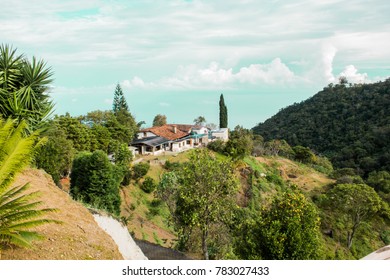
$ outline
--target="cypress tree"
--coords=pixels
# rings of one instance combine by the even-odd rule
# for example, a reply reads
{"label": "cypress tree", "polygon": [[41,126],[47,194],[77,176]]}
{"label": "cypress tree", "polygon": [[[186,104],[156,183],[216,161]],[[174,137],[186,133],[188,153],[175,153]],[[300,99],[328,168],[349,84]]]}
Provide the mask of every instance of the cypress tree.
{"label": "cypress tree", "polygon": [[220,96],[219,107],[220,110],[219,115],[219,120],[220,122],[219,127],[222,128],[227,128],[228,126],[228,117],[227,108],[224,102],[224,98],[222,93]]}

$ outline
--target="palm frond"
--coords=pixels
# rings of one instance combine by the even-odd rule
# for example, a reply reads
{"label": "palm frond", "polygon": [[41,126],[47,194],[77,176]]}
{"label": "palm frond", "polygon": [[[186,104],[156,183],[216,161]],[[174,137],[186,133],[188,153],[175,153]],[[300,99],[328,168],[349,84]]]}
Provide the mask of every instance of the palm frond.
{"label": "palm frond", "polygon": [[27,125],[25,121],[21,121],[16,127],[16,121],[10,120],[4,121],[0,119],[0,245],[6,243],[26,247],[30,246],[32,240],[41,236],[32,229],[37,226],[48,223],[60,223],[52,219],[48,219],[43,216],[57,210],[50,208],[38,209],[42,202],[34,199],[40,196],[40,192],[27,192],[29,187],[28,183],[21,186],[9,187],[15,175],[19,172],[31,161],[34,151],[37,146],[42,144],[45,140],[38,141],[39,131],[29,134],[26,133]]}

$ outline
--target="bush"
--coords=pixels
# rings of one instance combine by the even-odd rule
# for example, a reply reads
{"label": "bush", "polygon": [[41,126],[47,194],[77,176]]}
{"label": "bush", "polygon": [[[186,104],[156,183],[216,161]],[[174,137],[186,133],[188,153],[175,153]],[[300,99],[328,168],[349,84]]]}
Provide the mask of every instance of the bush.
{"label": "bush", "polygon": [[133,166],[132,178],[137,181],[142,178],[142,177],[146,175],[150,168],[150,164],[149,163],[145,163],[141,162]]}
{"label": "bush", "polygon": [[118,168],[110,162],[106,154],[102,151],[96,151],[92,153],[88,152],[84,152],[78,155],[73,162],[73,166],[71,174],[71,185],[70,192],[73,197],[100,209],[103,209],[114,214],[119,215],[120,211],[120,198],[119,191],[120,179],[117,174],[122,173],[116,169]]}
{"label": "bush", "polygon": [[144,181],[141,185],[141,188],[144,192],[149,193],[153,192],[156,189],[157,185],[156,183],[151,177],[147,176]]}
{"label": "bush", "polygon": [[178,162],[171,162],[168,160],[167,160],[164,165],[164,168],[169,171],[179,170],[177,169],[180,168],[180,163]]}
{"label": "bush", "polygon": [[225,142],[223,140],[219,139],[218,139],[209,143],[208,142],[207,148],[213,151],[223,154],[225,150]]}
{"label": "bush", "polygon": [[59,186],[60,179],[69,175],[71,168],[72,163],[74,156],[74,150],[73,146],[72,141],[68,140],[64,131],[53,125],[43,136],[47,136],[47,142],[42,146],[38,148],[35,154],[35,163],[38,168],[44,169],[47,173],[51,175],[55,183]]}
{"label": "bush", "polygon": [[312,151],[309,148],[300,146],[296,146],[292,148],[295,154],[294,159],[301,162],[306,164],[310,164],[315,163],[316,159],[316,157]]}

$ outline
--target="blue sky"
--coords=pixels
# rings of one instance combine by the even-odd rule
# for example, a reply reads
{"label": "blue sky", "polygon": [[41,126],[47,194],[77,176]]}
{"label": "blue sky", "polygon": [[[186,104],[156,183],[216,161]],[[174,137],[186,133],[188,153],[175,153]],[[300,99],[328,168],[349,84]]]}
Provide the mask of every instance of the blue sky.
{"label": "blue sky", "polygon": [[78,115],[94,110],[111,109],[114,90],[117,83],[121,84],[130,107],[137,120],[150,124],[156,114],[165,114],[171,123],[190,123],[199,115],[205,116],[207,121],[218,124],[218,107],[219,95],[223,92],[229,115],[229,128],[239,124],[249,128],[275,114],[282,108],[310,97],[331,82],[337,82],[339,75],[346,76],[350,82],[357,83],[383,80],[390,76],[390,5],[387,0],[352,1],[326,0],[312,1],[270,0],[266,1],[238,0],[209,1],[159,0],[126,1],[104,0],[36,0],[32,1],[14,0],[0,6],[0,43],[12,44],[20,53],[44,59],[55,73],[51,95],[56,104],[56,113]]}

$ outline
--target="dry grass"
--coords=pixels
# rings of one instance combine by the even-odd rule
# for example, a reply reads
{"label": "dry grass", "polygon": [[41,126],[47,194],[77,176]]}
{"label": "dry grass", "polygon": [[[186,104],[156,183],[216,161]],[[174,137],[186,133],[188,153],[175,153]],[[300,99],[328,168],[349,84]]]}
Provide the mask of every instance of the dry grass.
{"label": "dry grass", "polygon": [[30,191],[40,191],[42,196],[38,199],[44,202],[42,207],[57,208],[58,212],[48,214],[47,217],[53,219],[58,220],[63,222],[63,224],[48,224],[38,227],[37,231],[45,236],[44,240],[34,241],[32,249],[18,248],[7,248],[2,251],[2,259],[9,259],[32,260],[38,259],[43,260],[55,260],[64,259],[68,260],[103,259],[123,259],[114,241],[98,226],[90,212],[81,204],[72,200],[70,196],[55,185],[50,176],[40,170],[32,169],[28,169],[16,177],[14,185],[20,185],[30,182]]}
{"label": "dry grass", "polygon": [[324,186],[335,182],[326,175],[315,170],[303,164],[298,163],[285,158],[277,157],[258,157],[256,158],[259,162],[264,163],[269,166],[275,166],[279,170],[281,175],[284,180],[296,185],[302,189],[303,191],[311,193],[316,192],[323,188]]}

